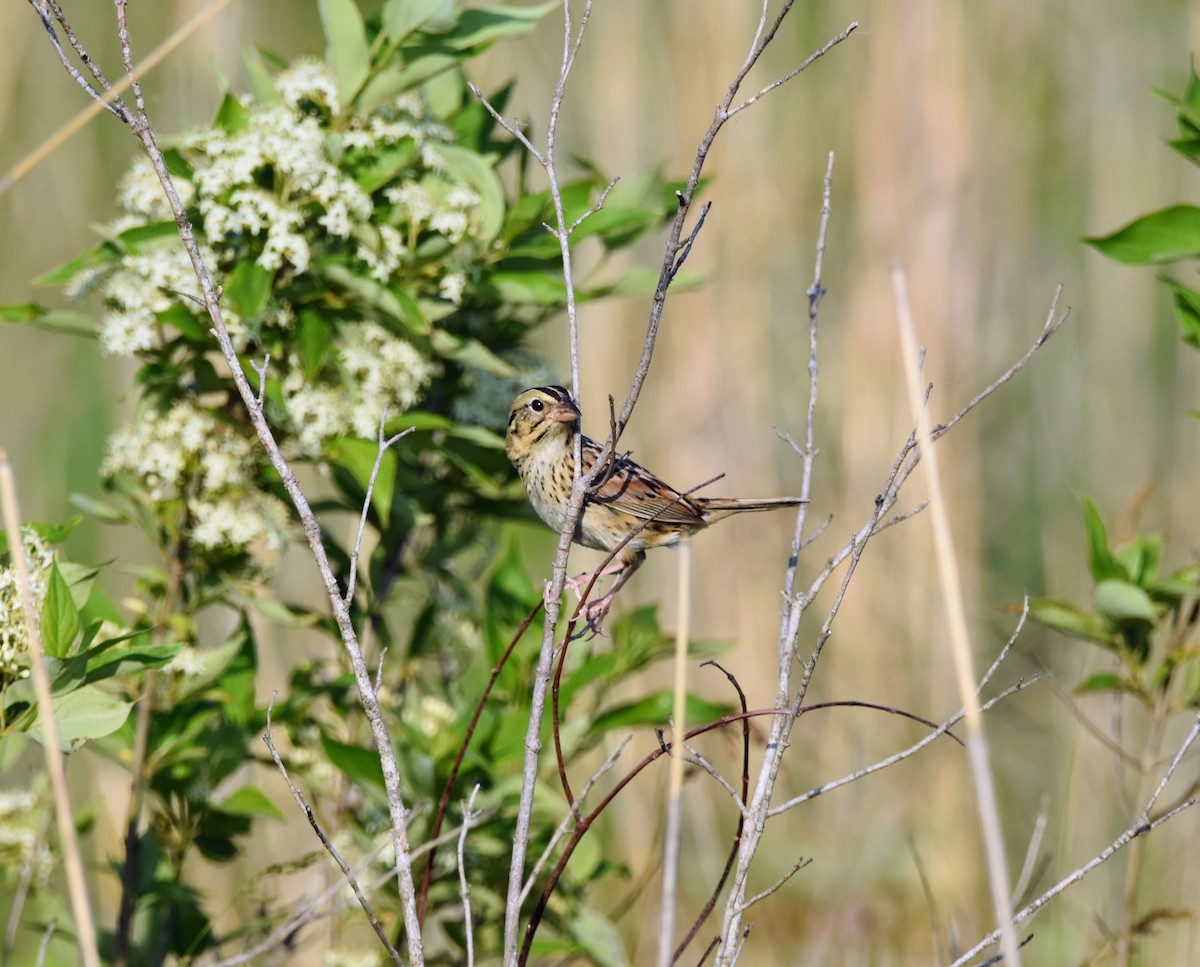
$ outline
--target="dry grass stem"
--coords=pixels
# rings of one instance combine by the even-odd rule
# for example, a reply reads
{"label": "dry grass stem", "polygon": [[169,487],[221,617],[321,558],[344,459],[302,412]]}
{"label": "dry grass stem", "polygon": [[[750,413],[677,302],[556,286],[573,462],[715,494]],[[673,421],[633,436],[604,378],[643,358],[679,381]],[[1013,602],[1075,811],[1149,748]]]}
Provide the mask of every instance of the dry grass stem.
{"label": "dry grass stem", "polygon": [[962,699],[967,736],[967,749],[985,852],[993,905],[1000,931],[1001,949],[1006,963],[1017,967],[1021,964],[1019,945],[1012,921],[1011,895],[998,804],[979,704],[956,553],[950,528],[947,504],[942,490],[937,451],[933,449],[932,427],[923,396],[917,346],[905,275],[901,268],[893,267],[892,279],[910,407],[915,423],[927,488],[938,570],[948,622],[951,647],[959,693]]}
{"label": "dry grass stem", "polygon": [[[38,616],[35,611],[28,564],[20,524],[20,514],[12,466],[4,450],[0,450],[0,496],[12,567],[14,571],[25,627],[27,645],[41,732],[41,745],[50,782],[59,836],[59,848],[67,882],[67,890],[74,923],[75,938],[84,967],[99,967],[100,963],[94,922],[84,874],[84,866],[74,824],[74,815],[66,783],[65,762],[54,712],[50,680],[46,666]],[[50,935],[48,930],[43,943],[48,943]]]}

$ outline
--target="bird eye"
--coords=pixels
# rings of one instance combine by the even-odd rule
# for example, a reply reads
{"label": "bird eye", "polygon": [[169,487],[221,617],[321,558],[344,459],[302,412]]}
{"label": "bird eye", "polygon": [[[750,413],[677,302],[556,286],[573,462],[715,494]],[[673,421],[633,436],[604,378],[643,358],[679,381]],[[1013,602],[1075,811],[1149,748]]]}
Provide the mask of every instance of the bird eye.
{"label": "bird eye", "polygon": [[533,399],[530,404],[531,409],[536,412],[540,412],[544,410],[545,406],[544,402],[539,399]]}

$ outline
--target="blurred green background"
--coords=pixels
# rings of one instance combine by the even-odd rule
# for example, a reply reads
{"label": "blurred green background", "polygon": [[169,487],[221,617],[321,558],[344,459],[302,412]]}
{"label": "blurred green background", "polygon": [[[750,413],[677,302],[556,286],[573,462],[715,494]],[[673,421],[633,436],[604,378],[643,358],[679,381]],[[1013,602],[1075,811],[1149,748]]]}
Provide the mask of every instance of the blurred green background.
{"label": "blurred green background", "polygon": [[[801,465],[771,427],[802,435],[807,393],[807,303],[827,152],[837,154],[821,317],[820,455],[811,519],[834,518],[826,536],[809,550],[809,574],[866,519],[909,424],[887,271],[895,260],[906,265],[936,420],[947,418],[1024,351],[1039,331],[1059,282],[1072,317],[1031,366],[946,439],[943,460],[978,660],[985,667],[1008,635],[1023,590],[1086,602],[1088,590],[1080,498],[1091,494],[1116,533],[1132,533],[1132,501],[1144,495],[1137,524],[1167,534],[1167,564],[1181,564],[1199,544],[1200,427],[1185,412],[1200,408],[1200,356],[1179,345],[1166,292],[1150,270],[1113,265],[1079,242],[1174,201],[1198,201],[1195,170],[1161,144],[1174,134],[1174,111],[1150,89],[1181,90],[1200,37],[1200,5],[1176,0],[1010,3],[939,0],[842,0],[799,4],[747,91],[786,71],[853,19],[862,24],[850,40],[727,126],[710,158],[712,211],[689,264],[710,274],[708,285],[670,299],[650,380],[625,441],[638,458],[681,487],[725,471],[721,492],[760,497],[795,491]],[[752,916],[754,965],[934,963],[936,930],[970,944],[991,926],[965,757],[950,744],[789,814],[776,825],[756,877],[764,888],[803,854],[816,862]],[[598,0],[563,115],[562,148],[624,178],[655,166],[682,174],[751,38],[760,6],[747,0]],[[1111,754],[1085,732],[1058,693],[1104,663],[1100,652],[1030,628],[1001,682],[1043,665],[1055,675],[990,715],[992,749],[1014,871],[1042,809],[1047,818],[1043,888],[1105,846],[1127,823]],[[816,676],[812,698],[883,701],[939,720],[956,707],[927,521],[920,518],[881,537],[867,554]],[[8,327],[0,329],[0,443],[14,461],[26,518],[65,518],[69,492],[96,490],[104,438],[120,411],[131,371],[84,340]],[[0,196],[0,303],[60,300],[29,280],[81,251],[114,213],[113,189],[137,145],[108,115],[97,118]],[[726,524],[695,542],[694,633],[737,642],[727,661],[758,706],[770,704],[782,569],[791,524],[786,515],[758,515]],[[315,5],[304,0],[233,2],[145,77],[149,111],[163,135],[210,121],[223,77],[242,87],[241,50],[256,43],[290,58],[321,45]],[[7,55],[0,64],[0,177],[86,107],[26,3],[0,5]],[[907,745],[921,730],[874,713],[842,710],[804,719],[795,736],[787,788],[802,791]],[[1143,964],[1200,962],[1200,873],[1188,850],[1198,819],[1189,814],[1150,839],[1146,900],[1189,912],[1149,941]],[[603,435],[609,393],[622,397],[639,354],[648,301],[627,299],[581,310],[584,429]],[[1123,868],[1118,857],[1038,917],[1027,964],[1083,963],[1116,920]],[[481,87],[518,80],[510,112],[531,117],[540,135],[561,53],[561,28],[553,14],[529,38],[499,46],[475,67]],[[733,825],[727,800],[693,796],[686,879],[712,882]],[[657,827],[652,784],[619,802],[615,850],[639,872]],[[133,44],[142,57],[207,3],[131,4]],[[111,4],[67,4],[80,37],[113,75],[119,73]],[[675,557],[659,553],[629,587],[625,602],[658,600],[673,627]],[[91,526],[79,533],[73,555],[94,561],[137,552]],[[628,921],[632,963],[646,962],[653,943],[653,901]],[[552,323],[540,345],[567,378],[565,327]],[[549,562],[553,537],[529,529],[530,560]],[[1079,706],[1105,728],[1114,706],[1092,698]],[[660,250],[652,243],[637,252],[638,263],[655,269]],[[696,684],[724,700],[723,679]]]}

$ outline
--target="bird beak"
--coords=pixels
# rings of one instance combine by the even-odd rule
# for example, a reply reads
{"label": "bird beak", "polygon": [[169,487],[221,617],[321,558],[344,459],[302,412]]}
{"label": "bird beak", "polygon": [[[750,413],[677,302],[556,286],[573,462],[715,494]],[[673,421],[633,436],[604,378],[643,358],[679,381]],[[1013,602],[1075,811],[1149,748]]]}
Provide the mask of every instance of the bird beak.
{"label": "bird beak", "polygon": [[581,413],[577,406],[573,402],[569,401],[555,403],[547,412],[547,418],[552,421],[563,423],[572,423],[580,419]]}

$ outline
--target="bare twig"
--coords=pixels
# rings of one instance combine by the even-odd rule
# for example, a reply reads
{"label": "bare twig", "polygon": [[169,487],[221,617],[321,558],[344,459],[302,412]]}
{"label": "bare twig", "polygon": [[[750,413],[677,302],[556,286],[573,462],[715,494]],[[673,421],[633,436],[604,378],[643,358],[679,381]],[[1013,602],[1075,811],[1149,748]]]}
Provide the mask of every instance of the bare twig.
{"label": "bare twig", "polygon": [[[1018,924],[1030,918],[1051,900],[1079,881],[1137,838],[1157,828],[1200,802],[1200,797],[1192,796],[1150,821],[1142,821],[1142,816],[1100,853],[1083,865],[1077,868],[1036,899],[1014,915],[1012,924]],[[997,930],[990,933],[977,944],[952,963],[951,967],[963,967],[980,953],[995,944],[1001,933]],[[1194,740],[1194,734],[1189,736],[1188,743]]]}
{"label": "bare twig", "polygon": [[507,648],[493,667],[487,684],[477,703],[443,787],[432,830],[432,842],[418,898],[418,919],[423,923],[429,889],[432,879],[438,838],[448,807],[450,798],[470,741],[493,688],[509,658],[542,607],[540,601],[527,615],[512,638]]}
{"label": "bare twig", "polygon": [[261,364],[252,361],[251,365],[254,370],[259,376],[259,385],[256,400],[257,405],[261,409],[265,398],[266,378],[270,362],[270,355],[266,354]]}
{"label": "bare twig", "polygon": [[[949,730],[963,719],[964,713],[960,710],[935,730],[913,745],[880,761],[851,773],[841,778],[822,785],[769,809],[767,817],[772,817],[842,786],[887,768],[919,752],[943,735],[949,734]],[[1023,690],[1039,681],[1040,675],[1020,680],[980,707],[985,712],[1011,695]]]}
{"label": "bare twig", "polygon": [[403,961],[393,945],[360,886],[352,870],[322,829],[310,805],[291,779],[273,740],[271,729],[271,722],[275,697],[273,696],[267,710],[266,729],[262,737],[293,796],[322,845],[337,864],[363,910],[370,924],[394,964],[402,965]]}
{"label": "bare twig", "polygon": [[543,852],[533,867],[522,889],[521,902],[525,900],[558,844],[567,833],[573,823],[578,823],[576,807],[584,801],[599,779],[613,768],[622,753],[632,739],[632,735],[627,735],[586,782],[577,798],[569,804],[571,808],[568,813],[556,828]]}
{"label": "bare twig", "polygon": [[689,755],[681,757],[683,761],[698,767],[707,773],[726,791],[737,807],[740,815],[744,819],[747,814],[746,806],[740,794],[716,767],[694,747],[685,743],[684,747]]}
{"label": "bare twig", "polygon": [[1018,903],[1033,882],[1038,857],[1048,821],[1049,803],[1047,796],[1043,796],[1035,823],[1034,829],[1031,835],[1022,869],[1013,890],[1013,904]]}
{"label": "bare twig", "polygon": [[58,922],[56,916],[50,920],[43,932],[39,945],[36,963],[36,967],[42,967],[45,963],[48,952],[50,942],[57,929]]}
{"label": "bare twig", "polygon": [[353,550],[350,559],[350,570],[343,602],[347,609],[353,604],[353,600],[362,541],[378,475],[384,456],[399,440],[413,432],[416,427],[410,427],[390,437],[385,437],[385,427],[389,408],[385,406],[380,417],[377,441],[379,446],[369,479],[364,498]]}
{"label": "bare twig", "polygon": [[748,710],[746,695],[736,677],[714,660],[702,662],[702,667],[711,665],[723,673],[737,692],[741,710],[744,716],[742,720],[742,759],[740,793],[735,798],[740,807],[734,834],[721,875],[714,886],[707,901],[694,920],[692,925],[675,950],[674,962],[678,963],[683,953],[698,933],[714,908],[733,868],[746,822],[746,804],[749,788],[750,756],[750,719],[745,714]]}
{"label": "bare twig", "polygon": [[457,843],[457,859],[460,884],[460,894],[464,911],[464,925],[467,961],[467,967],[474,967],[473,925],[470,898],[471,891],[466,874],[465,847],[467,836],[478,814],[474,812],[474,802],[481,786],[476,783],[467,801],[463,802],[463,819]]}
{"label": "bare twig", "polygon": [[801,857],[790,869],[771,886],[742,903],[742,912],[776,892],[780,889],[800,870],[811,864],[812,859]]}

